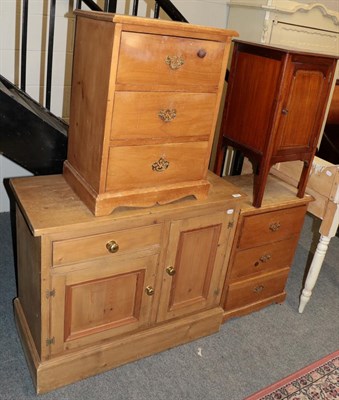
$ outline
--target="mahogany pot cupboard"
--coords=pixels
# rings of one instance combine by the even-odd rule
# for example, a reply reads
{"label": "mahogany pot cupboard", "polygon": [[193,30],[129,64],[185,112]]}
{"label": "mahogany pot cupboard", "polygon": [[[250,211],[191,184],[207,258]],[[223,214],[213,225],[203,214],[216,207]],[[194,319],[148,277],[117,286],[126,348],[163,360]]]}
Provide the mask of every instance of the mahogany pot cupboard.
{"label": "mahogany pot cupboard", "polygon": [[234,40],[234,46],[228,86],[214,169],[215,173],[221,175],[226,148],[230,146],[241,151],[253,164],[254,179],[253,186],[253,204],[256,208],[261,206],[268,174],[273,165],[280,162],[299,160],[303,162],[303,167],[299,180],[297,197],[303,197],[319,137],[336,67],[337,57],[310,53],[304,51]]}

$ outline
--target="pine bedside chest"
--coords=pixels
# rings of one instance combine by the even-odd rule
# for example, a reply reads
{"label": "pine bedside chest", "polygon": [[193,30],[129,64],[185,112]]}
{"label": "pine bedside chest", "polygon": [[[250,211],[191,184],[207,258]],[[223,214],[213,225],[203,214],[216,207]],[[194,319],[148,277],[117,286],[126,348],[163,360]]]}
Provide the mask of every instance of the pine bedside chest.
{"label": "pine bedside chest", "polygon": [[190,195],[204,199],[207,195],[210,184],[206,178],[232,36],[237,36],[237,32],[182,23],[103,13],[76,11],[77,22],[73,70],[68,151],[67,160],[64,165],[64,175],[67,182],[95,215],[108,215],[116,206],[150,206],[157,203],[162,204]]}

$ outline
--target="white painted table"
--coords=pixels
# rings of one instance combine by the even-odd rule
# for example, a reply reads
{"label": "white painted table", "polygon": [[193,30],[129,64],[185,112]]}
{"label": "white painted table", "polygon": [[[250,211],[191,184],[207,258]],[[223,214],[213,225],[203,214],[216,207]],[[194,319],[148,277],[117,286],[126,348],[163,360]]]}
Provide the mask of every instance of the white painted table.
{"label": "white painted table", "polygon": [[[335,236],[339,225],[339,165],[334,165],[315,156],[306,191],[315,198],[314,202],[309,204],[309,212],[322,220],[319,231],[320,233],[320,238],[309,270],[306,279],[300,300],[299,312],[302,313],[311,296],[326,255],[331,238]],[[298,181],[294,178],[299,176],[301,172],[302,163],[298,162],[281,163],[272,168],[271,172],[283,180],[296,186]]]}

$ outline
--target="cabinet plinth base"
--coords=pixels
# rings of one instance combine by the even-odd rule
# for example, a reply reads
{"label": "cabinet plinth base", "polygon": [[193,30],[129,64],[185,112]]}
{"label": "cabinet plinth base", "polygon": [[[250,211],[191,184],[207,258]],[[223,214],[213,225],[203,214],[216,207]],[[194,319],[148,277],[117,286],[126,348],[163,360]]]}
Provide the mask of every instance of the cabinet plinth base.
{"label": "cabinet plinth base", "polygon": [[113,368],[191,341],[198,338],[209,335],[218,331],[221,325],[223,310],[218,307],[152,328],[118,339],[110,341],[105,341],[96,345],[61,355],[46,361],[40,361],[18,298],[14,301],[15,316],[18,330],[37,393],[44,393]]}
{"label": "cabinet plinth base", "polygon": [[137,207],[149,207],[158,204],[162,205],[189,196],[194,196],[198,199],[206,199],[208,195],[210,184],[207,180],[190,181],[172,184],[160,185],[156,187],[149,187],[120,191],[110,191],[98,195],[66,160],[64,164],[63,176],[69,185],[95,216],[101,216],[108,215],[116,208],[120,206]]}

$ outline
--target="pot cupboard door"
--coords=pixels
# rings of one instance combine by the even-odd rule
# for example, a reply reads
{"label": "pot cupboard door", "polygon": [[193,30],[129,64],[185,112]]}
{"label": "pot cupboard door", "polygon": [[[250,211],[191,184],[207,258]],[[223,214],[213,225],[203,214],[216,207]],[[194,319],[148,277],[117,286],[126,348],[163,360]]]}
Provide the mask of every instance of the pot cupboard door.
{"label": "pot cupboard door", "polygon": [[222,282],[221,277],[226,249],[226,245],[230,230],[228,224],[233,219],[233,215],[225,211],[211,215],[174,221],[171,225],[168,249],[163,272],[162,294],[159,307],[158,320],[165,320],[217,306],[219,302]]}
{"label": "pot cupboard door", "polygon": [[315,145],[314,141],[317,140],[323,115],[327,97],[332,79],[332,72],[333,60],[331,59],[310,57],[301,55],[292,55],[287,67],[288,73],[287,72],[285,93],[281,111],[277,137],[278,138],[277,153],[282,154],[294,153],[298,151],[306,152],[311,151]]}
{"label": "pot cupboard door", "polygon": [[91,263],[58,268],[52,275],[53,295],[51,299],[51,353],[56,354],[66,350],[86,345],[129,332],[134,331],[149,324],[151,310],[153,298],[155,274],[158,255],[117,260],[113,263],[104,258]]}

